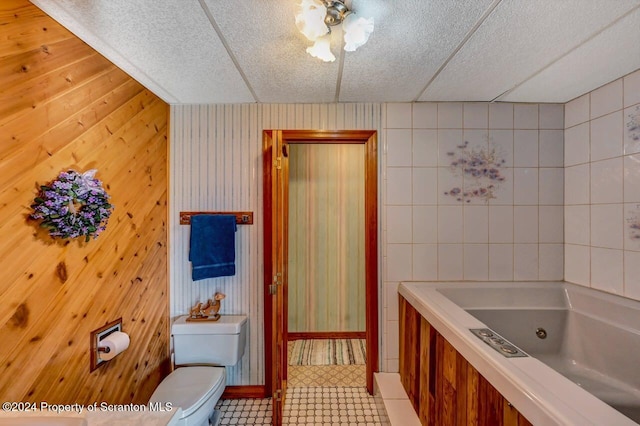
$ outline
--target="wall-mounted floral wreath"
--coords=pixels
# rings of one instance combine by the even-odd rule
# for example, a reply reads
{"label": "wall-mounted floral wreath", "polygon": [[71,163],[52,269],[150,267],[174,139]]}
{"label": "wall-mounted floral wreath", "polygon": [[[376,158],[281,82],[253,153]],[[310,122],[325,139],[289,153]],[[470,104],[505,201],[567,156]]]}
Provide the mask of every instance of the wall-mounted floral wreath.
{"label": "wall-mounted floral wreath", "polygon": [[89,241],[91,237],[96,238],[105,228],[114,207],[109,201],[110,196],[106,192],[102,186],[102,182],[94,177],[97,170],[93,169],[81,174],[73,170],[60,173],[57,178],[46,185],[42,185],[38,195],[31,206],[34,210],[30,217],[41,221],[40,226],[47,229],[51,237],[64,239],[69,238],[85,237],[85,241]]}

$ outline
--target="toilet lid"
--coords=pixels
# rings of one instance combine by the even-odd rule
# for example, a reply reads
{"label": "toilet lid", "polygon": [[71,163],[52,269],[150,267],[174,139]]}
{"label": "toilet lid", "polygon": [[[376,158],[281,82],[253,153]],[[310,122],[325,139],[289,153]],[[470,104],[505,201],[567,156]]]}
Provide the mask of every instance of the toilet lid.
{"label": "toilet lid", "polygon": [[196,410],[218,389],[225,386],[226,376],[224,367],[196,366],[191,366],[176,369],[163,380],[154,392],[150,399],[150,402],[171,402],[174,407],[181,407],[183,411],[183,417],[189,416]]}

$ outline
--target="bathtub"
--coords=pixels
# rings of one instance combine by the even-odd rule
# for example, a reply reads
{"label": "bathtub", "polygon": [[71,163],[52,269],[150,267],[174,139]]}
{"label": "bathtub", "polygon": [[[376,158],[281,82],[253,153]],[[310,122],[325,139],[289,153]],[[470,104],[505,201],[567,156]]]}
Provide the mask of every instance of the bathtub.
{"label": "bathtub", "polygon": [[[640,425],[640,303],[564,282],[403,282],[398,292],[495,387],[534,425]],[[494,335],[494,340],[476,336],[477,330],[487,330]],[[500,347],[505,345],[517,349],[515,356],[509,357]],[[496,346],[493,340],[505,343]]]}

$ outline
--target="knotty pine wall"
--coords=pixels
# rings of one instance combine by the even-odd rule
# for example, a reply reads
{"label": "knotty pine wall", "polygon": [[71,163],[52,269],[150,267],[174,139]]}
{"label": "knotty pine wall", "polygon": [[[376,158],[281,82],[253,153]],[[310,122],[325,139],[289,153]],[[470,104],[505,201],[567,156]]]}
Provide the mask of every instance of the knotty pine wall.
{"label": "knotty pine wall", "polygon": [[[0,400],[87,404],[100,401],[145,403],[169,367],[169,335],[166,215],[168,182],[167,158],[168,106],[26,0],[1,0],[0,5],[0,260]],[[55,242],[27,219],[38,185],[50,181],[61,171],[71,168],[82,171],[96,168],[116,207],[106,231],[96,241]],[[132,342],[128,350],[90,374],[89,332],[119,317]]]}

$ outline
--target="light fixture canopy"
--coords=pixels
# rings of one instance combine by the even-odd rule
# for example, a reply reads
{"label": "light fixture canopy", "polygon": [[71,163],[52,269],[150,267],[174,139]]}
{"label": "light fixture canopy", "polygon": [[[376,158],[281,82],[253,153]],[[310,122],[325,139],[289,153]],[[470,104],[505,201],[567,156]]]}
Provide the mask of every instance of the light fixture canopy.
{"label": "light fixture canopy", "polygon": [[373,18],[359,18],[345,5],[344,0],[301,0],[298,11],[295,17],[296,26],[304,36],[315,44],[306,49],[310,55],[321,59],[326,62],[335,62],[335,57],[330,50],[330,27],[343,24],[345,51],[354,51],[359,47],[365,44],[373,31],[374,25]]}

